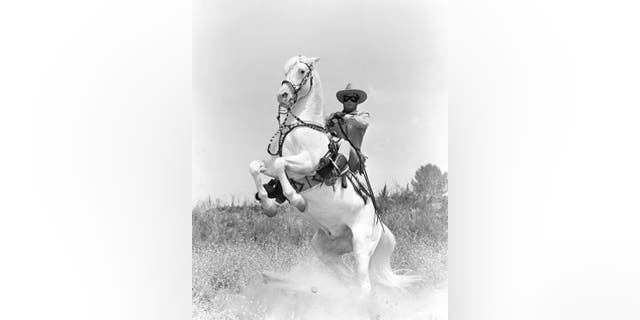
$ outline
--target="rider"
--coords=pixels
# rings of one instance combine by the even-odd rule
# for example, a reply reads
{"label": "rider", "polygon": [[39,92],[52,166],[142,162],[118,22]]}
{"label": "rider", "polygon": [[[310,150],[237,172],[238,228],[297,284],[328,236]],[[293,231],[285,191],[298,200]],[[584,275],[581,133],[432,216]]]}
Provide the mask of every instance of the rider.
{"label": "rider", "polygon": [[331,113],[326,121],[326,125],[330,132],[341,138],[349,140],[355,150],[351,150],[349,158],[349,168],[353,171],[363,172],[364,168],[360,161],[365,159],[360,150],[363,138],[369,124],[368,120],[370,116],[369,112],[358,111],[357,106],[367,100],[367,95],[365,91],[358,89],[352,89],[351,83],[348,83],[345,89],[337,92],[336,97],[343,105],[343,110]]}

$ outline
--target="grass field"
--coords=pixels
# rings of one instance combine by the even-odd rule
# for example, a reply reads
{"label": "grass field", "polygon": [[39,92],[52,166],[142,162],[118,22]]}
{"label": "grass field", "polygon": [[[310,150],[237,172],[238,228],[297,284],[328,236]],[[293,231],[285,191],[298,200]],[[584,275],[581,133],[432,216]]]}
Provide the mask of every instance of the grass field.
{"label": "grass field", "polygon": [[[268,301],[264,298],[274,299],[274,293],[260,287],[260,272],[265,271],[289,272],[293,277],[297,274],[302,278],[309,280],[313,270],[319,270],[322,266],[315,256],[310,246],[310,241],[314,231],[299,212],[285,206],[274,218],[265,217],[258,206],[250,204],[234,205],[214,205],[209,202],[201,204],[192,210],[192,294],[194,319],[265,319],[274,305],[283,303],[282,299]],[[423,307],[430,298],[425,293],[446,289],[447,277],[447,217],[448,200],[445,194],[422,189],[414,184],[414,188],[398,188],[392,192],[385,190],[377,197],[382,211],[381,219],[395,234],[398,243],[392,257],[392,268],[405,269],[422,276],[425,280],[413,291],[412,296],[420,300],[401,308]],[[395,310],[392,317],[380,317],[399,319],[410,317]],[[397,310],[399,304],[408,303],[406,297],[395,302]],[[446,300],[437,302],[446,308]],[[321,278],[320,282],[326,284],[329,280]],[[351,318],[342,312],[343,319]],[[327,313],[320,313],[319,320]]]}

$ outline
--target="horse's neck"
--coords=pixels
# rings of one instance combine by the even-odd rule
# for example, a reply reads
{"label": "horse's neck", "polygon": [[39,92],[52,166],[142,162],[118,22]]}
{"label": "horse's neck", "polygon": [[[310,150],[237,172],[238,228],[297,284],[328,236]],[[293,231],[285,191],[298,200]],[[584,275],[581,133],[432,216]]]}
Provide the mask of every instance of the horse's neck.
{"label": "horse's neck", "polygon": [[[306,122],[312,122],[318,124],[324,124],[325,121],[324,116],[322,90],[321,84],[317,75],[314,75],[314,83],[311,92],[296,102],[291,111],[295,116]],[[287,122],[291,123],[296,121],[295,117],[290,117]]]}

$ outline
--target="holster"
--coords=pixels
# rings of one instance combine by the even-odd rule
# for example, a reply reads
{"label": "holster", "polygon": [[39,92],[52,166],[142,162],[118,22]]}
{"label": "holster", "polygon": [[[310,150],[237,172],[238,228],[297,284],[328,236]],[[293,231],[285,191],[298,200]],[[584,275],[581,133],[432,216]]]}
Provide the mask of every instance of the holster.
{"label": "holster", "polygon": [[329,154],[325,157],[321,158],[318,166],[316,172],[320,177],[331,184],[334,183],[338,176],[340,176],[348,164],[347,158],[343,155],[339,153]]}

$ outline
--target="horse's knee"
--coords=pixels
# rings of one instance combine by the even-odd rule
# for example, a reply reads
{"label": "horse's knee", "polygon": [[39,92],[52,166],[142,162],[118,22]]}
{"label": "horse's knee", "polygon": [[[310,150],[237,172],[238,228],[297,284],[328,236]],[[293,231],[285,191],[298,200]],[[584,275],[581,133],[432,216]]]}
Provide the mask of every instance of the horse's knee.
{"label": "horse's knee", "polygon": [[254,176],[255,176],[262,172],[261,171],[263,167],[263,165],[262,161],[257,160],[253,161],[249,164],[249,170],[250,174]]}
{"label": "horse's knee", "polygon": [[368,269],[370,260],[370,256],[369,252],[364,251],[354,251],[354,256],[358,271],[360,271],[363,273],[368,274]]}
{"label": "horse's knee", "polygon": [[291,200],[297,198],[297,197],[295,196],[299,194],[292,188],[287,188],[286,191],[283,185],[283,193],[286,198]]}

